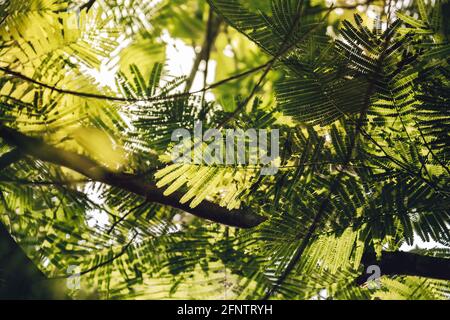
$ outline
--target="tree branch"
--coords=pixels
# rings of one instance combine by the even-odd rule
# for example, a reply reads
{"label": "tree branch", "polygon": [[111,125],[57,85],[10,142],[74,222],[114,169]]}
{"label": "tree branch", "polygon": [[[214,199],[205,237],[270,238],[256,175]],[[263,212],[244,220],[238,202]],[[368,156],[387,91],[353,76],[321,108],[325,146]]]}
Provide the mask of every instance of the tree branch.
{"label": "tree branch", "polygon": [[[128,249],[133,243],[136,239],[139,234],[139,233],[136,232],[132,238],[121,250],[118,254],[85,270],[80,272],[80,273],[75,274],[75,276],[81,276],[90,273],[99,269],[107,265],[112,263],[116,260],[118,259],[126,253]],[[59,276],[56,276],[49,278],[53,280],[58,279],[66,279],[73,275],[63,275]]]}
{"label": "tree branch", "polygon": [[[197,55],[195,59],[194,63],[189,76],[186,81],[185,92],[189,92],[191,89],[199,68],[201,61],[206,61],[205,69],[206,67],[205,73],[207,73],[208,63],[213,45],[219,33],[222,21],[222,18],[217,16],[213,13],[212,9],[210,9],[207,24],[206,32],[204,41],[200,51]],[[204,85],[205,89],[208,86]]]}
{"label": "tree branch", "polygon": [[[268,290],[262,300],[268,300],[280,287],[288,277],[302,257],[322,219],[331,204],[333,196],[338,189],[341,181],[344,175],[344,170],[350,163],[353,154],[357,146],[358,139],[364,128],[363,128],[370,105],[371,101],[371,97],[375,88],[375,82],[372,78],[364,96],[364,101],[360,108],[358,120],[355,124],[355,130],[346,153],[343,163],[344,163],[343,168],[332,182],[326,196],[321,200],[319,209],[315,215],[312,222],[303,238],[301,233],[296,237],[300,240],[302,238],[299,246],[284,270],[276,281],[273,287]],[[383,44],[383,48],[377,62],[376,70],[371,78],[377,76],[382,68],[382,66],[384,59],[391,37],[387,36]]]}
{"label": "tree branch", "polygon": [[66,94],[86,98],[127,103],[144,102],[152,102],[165,101],[178,98],[187,97],[191,95],[202,93],[220,86],[232,81],[245,77],[265,68],[271,63],[273,59],[270,59],[269,61],[256,67],[243,71],[239,73],[218,81],[201,89],[195,91],[170,94],[165,93],[157,96],[140,98],[118,97],[92,93],[63,89],[34,79],[15,71],[4,67],[0,67],[0,71],[13,77],[49,90],[62,94]]}
{"label": "tree branch", "polygon": [[103,183],[146,197],[148,201],[170,206],[184,211],[204,219],[230,226],[242,228],[252,228],[264,222],[267,218],[239,210],[229,210],[209,201],[204,201],[194,208],[192,208],[187,204],[183,204],[179,201],[183,195],[181,192],[175,192],[168,196],[163,195],[163,190],[158,188],[155,184],[134,175],[118,172],[114,172],[93,160],[83,155],[61,149],[47,144],[43,140],[25,135],[13,129],[0,125],[0,136],[9,144],[13,145],[26,154],[42,161],[51,163],[71,169],[95,181]]}
{"label": "tree branch", "polygon": [[80,10],[82,10],[86,9],[87,13],[89,11],[96,1],[97,0],[89,0],[89,1],[83,4],[80,8]]}
{"label": "tree branch", "polygon": [[[400,275],[415,276],[445,280],[450,280],[450,259],[421,255],[415,253],[398,251],[392,252],[383,251],[381,258],[378,262],[374,255],[376,254],[364,255],[362,262],[364,266],[377,265],[380,267],[381,275],[386,275],[390,276],[395,275]],[[356,279],[356,283],[360,285],[364,284],[367,280],[367,275],[363,274]]]}

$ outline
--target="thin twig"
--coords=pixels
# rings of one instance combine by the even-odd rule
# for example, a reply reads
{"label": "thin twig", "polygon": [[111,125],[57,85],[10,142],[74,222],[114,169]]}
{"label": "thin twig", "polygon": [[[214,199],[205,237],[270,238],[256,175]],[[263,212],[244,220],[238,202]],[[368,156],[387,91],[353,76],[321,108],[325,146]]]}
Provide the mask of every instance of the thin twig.
{"label": "thin twig", "polygon": [[100,94],[89,93],[64,89],[38,81],[20,73],[0,66],[0,71],[22,80],[36,85],[56,92],[62,94],[66,94],[86,98],[127,103],[146,102],[152,102],[165,101],[173,99],[186,97],[204,92],[215,88],[232,81],[245,77],[258,71],[266,67],[273,59],[271,59],[265,63],[256,67],[250,69],[218,81],[202,89],[190,92],[177,93],[169,95],[165,93],[154,97],[142,98],[130,98],[109,96]]}
{"label": "thin twig", "polygon": [[[340,9],[345,10],[353,10],[359,7],[360,6],[368,6],[372,4],[376,0],[368,0],[366,1],[361,3],[357,3],[353,5],[343,5],[333,6],[332,10]],[[328,11],[331,8],[324,8],[316,9],[312,8],[311,11],[312,13]]]}
{"label": "thin twig", "polygon": [[116,221],[115,221],[107,232],[107,234],[109,234],[114,230],[116,226],[122,222],[131,214],[148,203],[148,201],[146,198],[142,203],[130,209],[126,214]]}
{"label": "thin twig", "polygon": [[59,279],[66,279],[70,277],[77,276],[79,276],[87,274],[107,265],[113,262],[117,259],[119,258],[126,253],[128,249],[133,243],[136,238],[139,234],[138,232],[135,232],[135,234],[132,238],[122,249],[119,253],[111,258],[92,267],[79,273],[71,275],[57,276],[49,278],[50,279],[54,280]]}
{"label": "thin twig", "polygon": [[[221,18],[215,16],[211,8],[210,10],[207,22],[206,32],[204,41],[200,51],[197,55],[192,68],[189,76],[186,81],[185,92],[189,92],[191,89],[199,68],[201,61],[206,61],[206,74],[207,72],[207,67],[210,54],[213,44],[218,36],[222,20]],[[206,85],[203,86],[206,87]]]}
{"label": "thin twig", "polygon": [[425,147],[427,148],[429,152],[433,157],[440,165],[440,166],[446,170],[449,175],[450,175],[450,171],[449,167],[444,164],[435,154],[432,149],[429,145],[418,123],[416,123],[416,126],[424,142]]}

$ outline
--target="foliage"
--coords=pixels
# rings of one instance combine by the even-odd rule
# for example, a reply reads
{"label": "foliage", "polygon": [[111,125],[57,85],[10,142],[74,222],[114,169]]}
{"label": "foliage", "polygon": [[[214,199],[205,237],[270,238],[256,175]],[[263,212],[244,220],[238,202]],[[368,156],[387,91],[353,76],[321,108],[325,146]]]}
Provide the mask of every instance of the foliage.
{"label": "foliage", "polygon": [[[364,254],[373,253],[379,260],[385,251],[396,252],[403,244],[414,245],[417,239],[448,248],[450,241],[450,159],[449,114],[450,87],[448,2],[417,0],[406,7],[402,1],[374,1],[357,12],[354,8],[327,8],[325,1],[289,0],[246,1],[242,0],[205,0],[147,1],[96,0],[87,7],[85,1],[41,0],[0,2],[0,125],[44,140],[46,144],[89,157],[114,172],[141,178],[164,191],[164,196],[176,195],[193,210],[204,202],[220,205],[232,214],[255,213],[268,219],[256,227],[244,230],[206,221],[172,206],[157,203],[114,185],[88,179],[80,172],[22,153],[10,163],[5,156],[19,148],[1,135],[0,184],[0,221],[48,278],[66,279],[72,265],[81,273],[82,289],[66,292],[71,298],[131,299],[277,298],[306,299],[317,298],[342,299],[449,299],[449,281],[406,275],[383,276],[379,290],[356,284],[356,279],[365,272]],[[201,121],[205,128],[280,129],[279,172],[274,176],[260,176],[259,165],[227,166],[170,162],[172,132],[178,128],[193,129],[195,121]],[[174,43],[185,46],[199,64],[190,73],[172,74],[174,62],[169,53]],[[448,249],[419,250],[421,255],[448,258]],[[192,74],[194,86],[185,89]],[[113,82],[104,75],[114,75]]]}

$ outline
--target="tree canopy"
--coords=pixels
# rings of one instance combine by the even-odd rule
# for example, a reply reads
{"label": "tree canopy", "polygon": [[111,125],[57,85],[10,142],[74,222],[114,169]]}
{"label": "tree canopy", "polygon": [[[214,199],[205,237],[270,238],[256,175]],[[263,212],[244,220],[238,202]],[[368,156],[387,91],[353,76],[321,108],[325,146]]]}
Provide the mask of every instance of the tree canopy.
{"label": "tree canopy", "polygon": [[[450,299],[450,58],[450,5],[444,0],[75,0],[0,0],[0,298],[170,299]],[[176,146],[172,133],[181,128],[193,133],[199,123],[206,129],[237,129],[271,133],[277,132],[279,153],[270,164],[277,170],[274,174],[261,174],[262,164],[175,161],[171,155]],[[209,150],[207,141],[192,140],[187,149]],[[259,144],[254,151],[266,155]],[[225,147],[224,139],[216,149]]]}

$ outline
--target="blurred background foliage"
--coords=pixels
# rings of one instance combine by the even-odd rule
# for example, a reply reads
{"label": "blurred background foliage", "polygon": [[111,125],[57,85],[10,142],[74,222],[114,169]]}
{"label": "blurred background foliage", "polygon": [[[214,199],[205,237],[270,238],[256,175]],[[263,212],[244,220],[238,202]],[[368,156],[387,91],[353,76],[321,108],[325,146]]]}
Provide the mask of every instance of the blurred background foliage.
{"label": "blurred background foliage", "polygon": [[[149,201],[144,197],[89,179],[80,173],[24,154],[2,137],[0,165],[0,209],[4,249],[0,249],[1,267],[17,259],[18,278],[26,284],[14,292],[9,289],[20,281],[0,272],[1,297],[39,298],[144,299],[284,298],[301,299],[449,299],[449,281],[402,275],[383,275],[381,289],[372,289],[355,281],[364,271],[367,254],[381,258],[384,251],[412,250],[426,256],[449,258],[449,127],[448,2],[426,0],[169,0],[0,0],[0,123],[63,150],[88,156],[113,172],[132,174],[167,188],[166,195],[179,191],[195,206],[205,201],[266,216],[269,221],[247,231],[209,222],[177,209]],[[170,165],[171,132],[180,127],[192,129],[194,120],[202,120],[205,127],[256,128],[281,129],[279,172],[276,176],[258,176],[258,168],[179,165]],[[416,243],[431,243],[432,249],[417,248]],[[78,281],[72,274],[80,273],[80,287],[67,285]],[[13,250],[16,241],[27,256]]]}

